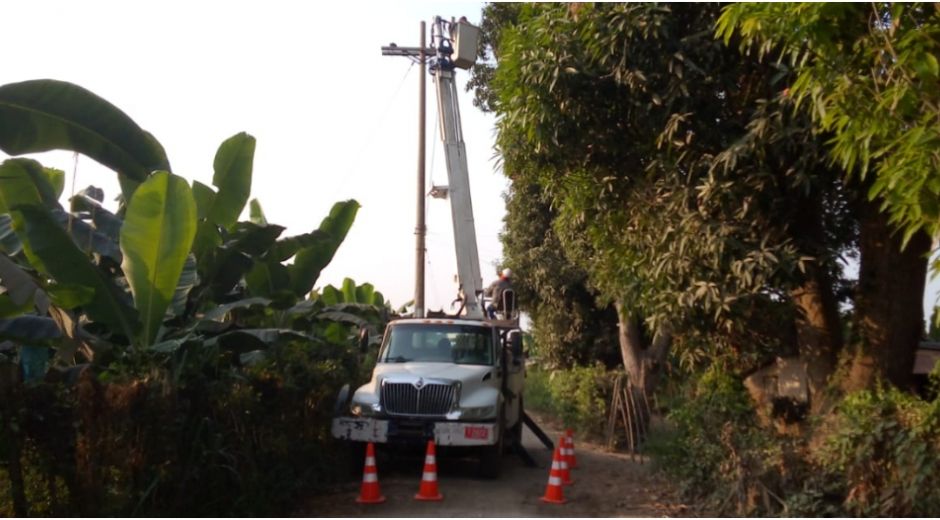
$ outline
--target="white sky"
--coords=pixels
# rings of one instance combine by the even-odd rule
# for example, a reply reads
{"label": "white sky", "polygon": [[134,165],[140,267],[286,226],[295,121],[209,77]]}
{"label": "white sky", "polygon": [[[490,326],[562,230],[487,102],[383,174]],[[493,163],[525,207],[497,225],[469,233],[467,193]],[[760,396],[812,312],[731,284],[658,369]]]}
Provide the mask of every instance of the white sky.
{"label": "white sky", "polygon": [[[314,230],[336,201],[355,198],[363,205],[348,237],[316,285],[340,285],[344,277],[373,284],[397,307],[414,298],[418,69],[406,58],[381,56],[380,47],[394,42],[402,46],[418,46],[421,20],[429,22],[436,15],[479,21],[482,3],[387,3],[198,1],[145,3],[120,1],[57,2],[52,1],[3,2],[0,12],[7,22],[0,34],[0,48],[6,49],[0,72],[0,84],[49,77],[79,84],[115,104],[163,143],[175,174],[211,185],[213,159],[218,145],[229,136],[244,130],[257,138],[252,195],[260,200],[269,222],[288,227],[282,237]],[[498,237],[505,209],[502,194],[508,185],[493,159],[494,119],[471,106],[471,95],[462,91],[469,74],[459,71],[458,82],[484,284],[495,277],[495,265],[502,253]],[[456,266],[448,201],[428,199],[427,308],[449,310],[456,293]],[[436,125],[437,112],[434,85],[428,77],[428,183],[447,184],[445,164]],[[79,159],[76,189],[92,184],[104,188],[107,200],[120,193],[115,174],[83,156]],[[72,153],[36,155],[44,165],[67,171],[66,198],[71,194]]]}
{"label": "white sky", "polygon": [[[283,237],[315,229],[335,201],[356,198],[362,205],[355,224],[330,266],[322,274],[317,285],[340,284],[344,277],[373,284],[397,307],[413,298],[418,68],[405,58],[381,57],[380,47],[393,41],[405,47],[418,45],[419,23],[438,15],[479,21],[482,4],[447,2],[386,2],[382,3],[201,1],[197,2],[57,1],[3,1],[0,14],[6,22],[0,34],[0,47],[6,50],[0,70],[0,84],[39,78],[52,78],[76,83],[111,101],[162,142],[176,174],[211,185],[213,157],[220,142],[243,130],[257,137],[252,196],[259,199],[270,222],[288,227]],[[472,107],[470,94],[462,91],[468,73],[461,71],[458,77],[481,265],[485,285],[493,278],[502,252],[498,238],[505,210],[502,194],[508,185],[493,159],[494,119]],[[429,198],[427,222],[427,308],[447,310],[456,293],[456,268],[448,202]],[[446,172],[436,127],[436,107],[433,84],[428,80],[428,183],[446,184]],[[102,187],[109,199],[119,193],[115,174],[84,157],[79,160],[76,184],[79,189],[91,184]],[[43,164],[67,171],[66,198],[71,191],[72,153],[49,153],[37,157]],[[930,283],[923,301],[929,318],[940,280]]]}

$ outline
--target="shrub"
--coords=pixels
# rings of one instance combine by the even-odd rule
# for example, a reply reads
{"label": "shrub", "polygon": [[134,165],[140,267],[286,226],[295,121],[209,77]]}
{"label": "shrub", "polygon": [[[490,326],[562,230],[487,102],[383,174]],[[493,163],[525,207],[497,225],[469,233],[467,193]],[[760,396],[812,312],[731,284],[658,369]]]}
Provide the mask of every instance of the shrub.
{"label": "shrub", "polygon": [[602,435],[606,426],[609,402],[613,384],[613,374],[600,365],[593,366],[578,366],[568,369],[547,370],[536,367],[529,368],[527,372],[525,396],[526,407],[538,411],[550,414],[562,420],[565,426],[575,429],[580,433]]}
{"label": "shrub", "polygon": [[712,514],[810,516],[940,516],[940,400],[925,400],[892,387],[854,393],[844,397],[832,413],[804,425],[803,436],[783,435],[758,424],[751,402],[739,379],[713,365],[687,384],[672,400],[667,425],[654,433],[648,445],[659,467],[677,480],[686,495]]}
{"label": "shrub", "polygon": [[813,458],[818,470],[824,472],[828,479],[840,483],[845,511],[850,516],[918,516],[935,517],[940,515],[940,401],[927,401],[893,388],[880,388],[873,391],[863,391],[848,396],[840,405],[834,418],[826,426],[830,429]]}
{"label": "shrub", "polygon": [[[17,388],[17,406],[0,406],[3,419],[16,422],[18,439],[24,446],[20,457],[30,515],[81,516],[261,516],[287,514],[301,492],[310,492],[346,476],[335,470],[344,467],[329,431],[335,397],[341,385],[356,380],[358,367],[351,349],[334,344],[311,345],[297,341],[271,346],[265,359],[249,366],[233,367],[226,357],[213,356],[206,350],[178,353],[164,364],[146,363],[133,367],[123,365],[102,371],[84,370],[76,385],[49,382]],[[0,470],[0,514],[13,514],[7,471]]]}
{"label": "shrub", "polygon": [[740,514],[768,513],[772,507],[769,503],[773,480],[771,468],[779,464],[782,451],[771,436],[759,428],[752,404],[740,380],[717,366],[712,366],[697,378],[687,382],[682,396],[669,406],[668,424],[653,431],[647,445],[658,466],[676,480],[687,497],[698,499],[705,509],[722,514]]}

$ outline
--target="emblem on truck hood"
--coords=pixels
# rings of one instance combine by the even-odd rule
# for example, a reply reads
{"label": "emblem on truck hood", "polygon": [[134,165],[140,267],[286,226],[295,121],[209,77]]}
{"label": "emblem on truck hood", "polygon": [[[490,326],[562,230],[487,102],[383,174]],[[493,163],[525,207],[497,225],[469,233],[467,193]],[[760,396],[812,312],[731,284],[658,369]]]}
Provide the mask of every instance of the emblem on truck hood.
{"label": "emblem on truck hood", "polygon": [[424,379],[419,377],[419,379],[413,383],[413,386],[418,390],[420,390],[425,384]]}

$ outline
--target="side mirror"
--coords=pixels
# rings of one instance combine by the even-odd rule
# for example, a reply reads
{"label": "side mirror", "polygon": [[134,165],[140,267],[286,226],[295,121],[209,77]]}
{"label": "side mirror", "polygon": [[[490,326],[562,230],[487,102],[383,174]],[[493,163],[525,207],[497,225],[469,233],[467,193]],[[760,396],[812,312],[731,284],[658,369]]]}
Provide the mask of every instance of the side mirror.
{"label": "side mirror", "polygon": [[521,362],[524,358],[522,334],[518,331],[511,331],[509,337],[510,347],[510,351],[513,357],[513,362]]}
{"label": "side mirror", "polygon": [[361,353],[365,353],[368,351],[369,343],[369,330],[365,327],[360,327],[358,337],[358,343],[359,349]]}

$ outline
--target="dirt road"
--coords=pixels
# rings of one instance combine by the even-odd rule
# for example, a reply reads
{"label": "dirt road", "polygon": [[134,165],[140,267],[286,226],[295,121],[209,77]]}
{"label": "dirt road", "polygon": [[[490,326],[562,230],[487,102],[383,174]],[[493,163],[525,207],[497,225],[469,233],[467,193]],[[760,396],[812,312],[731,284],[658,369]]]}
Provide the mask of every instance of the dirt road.
{"label": "dirt road", "polygon": [[[563,505],[546,504],[539,500],[545,491],[552,454],[526,428],[523,443],[538,463],[538,468],[527,467],[517,455],[508,455],[504,458],[502,475],[497,480],[486,480],[476,477],[476,460],[449,458],[441,455],[437,457],[440,492],[445,496],[442,502],[420,502],[413,499],[420,485],[423,457],[396,457],[380,454],[378,464],[379,480],[382,493],[388,499],[384,504],[360,505],[355,502],[359,489],[359,482],[342,486],[325,496],[314,497],[298,512],[298,516],[361,517],[583,517],[640,516],[644,517],[687,516],[693,513],[674,500],[674,494],[666,482],[652,474],[649,464],[639,458],[633,459],[628,455],[610,453],[575,437],[578,466],[572,473],[574,484],[564,487],[564,496],[569,502]],[[548,435],[557,442],[559,432],[542,425]]]}

